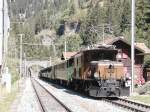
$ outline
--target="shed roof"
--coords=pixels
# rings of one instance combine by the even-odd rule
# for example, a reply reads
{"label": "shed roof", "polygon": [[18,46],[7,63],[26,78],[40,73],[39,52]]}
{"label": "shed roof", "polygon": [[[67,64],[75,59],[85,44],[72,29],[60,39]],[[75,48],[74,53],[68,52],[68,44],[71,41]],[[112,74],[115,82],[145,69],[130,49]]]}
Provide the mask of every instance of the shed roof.
{"label": "shed roof", "polygon": [[76,52],[63,52],[62,57],[62,59],[66,59],[64,58],[69,59],[76,54],[78,53]]}
{"label": "shed roof", "polygon": [[[111,45],[118,41],[121,41],[125,43],[130,46],[132,45],[123,37],[117,37],[115,38],[109,38],[105,40],[105,44],[110,45]],[[135,43],[135,49],[136,49],[142,52],[141,54],[145,55],[146,54],[150,54],[150,49],[143,43]]]}
{"label": "shed roof", "polygon": [[136,43],[136,47],[137,46],[142,49],[143,49],[145,54],[150,54],[150,49],[144,44],[146,43]]}

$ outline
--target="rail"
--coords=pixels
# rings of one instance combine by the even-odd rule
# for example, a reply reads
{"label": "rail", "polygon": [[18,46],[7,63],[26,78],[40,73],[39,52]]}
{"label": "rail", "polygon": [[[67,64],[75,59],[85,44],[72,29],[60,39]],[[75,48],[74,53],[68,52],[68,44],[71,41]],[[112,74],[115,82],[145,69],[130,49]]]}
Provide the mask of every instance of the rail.
{"label": "rail", "polygon": [[38,91],[37,85],[35,87],[35,84],[38,84],[38,86],[40,86],[43,90],[44,88],[44,91],[48,93],[55,101],[56,99],[56,103],[57,101],[62,107],[63,108],[64,108],[66,112],[71,112],[73,111],[69,108],[62,102],[57,98],[48,90],[41,84],[36,80],[34,79],[30,80],[32,81],[33,86],[35,89],[36,95],[37,95],[41,105],[43,112],[47,112],[47,110],[45,105],[41,99],[41,98],[38,93],[39,89]]}
{"label": "rail", "polygon": [[145,104],[143,104],[129,100],[121,98],[117,98],[116,100],[104,99],[103,100],[107,102],[111,103],[124,108],[132,111],[139,112],[150,112],[150,106]]}
{"label": "rail", "polygon": [[31,78],[31,82],[32,84],[37,97],[40,105],[41,107],[42,112],[46,112],[46,109],[45,109],[43,104],[39,96],[35,86],[32,79]]}

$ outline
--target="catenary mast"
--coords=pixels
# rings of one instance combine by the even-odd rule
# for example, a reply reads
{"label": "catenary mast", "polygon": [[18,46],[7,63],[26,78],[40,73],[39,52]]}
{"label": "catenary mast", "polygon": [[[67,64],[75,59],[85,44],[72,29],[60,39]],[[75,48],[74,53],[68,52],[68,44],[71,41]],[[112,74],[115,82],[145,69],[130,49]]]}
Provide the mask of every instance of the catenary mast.
{"label": "catenary mast", "polygon": [[135,47],[134,49],[135,34],[135,0],[132,0],[132,6],[131,19],[131,63],[132,61],[131,68],[131,72],[132,70],[131,77],[131,93],[133,93],[134,83],[134,59],[135,53],[134,55],[135,50],[134,52]]}

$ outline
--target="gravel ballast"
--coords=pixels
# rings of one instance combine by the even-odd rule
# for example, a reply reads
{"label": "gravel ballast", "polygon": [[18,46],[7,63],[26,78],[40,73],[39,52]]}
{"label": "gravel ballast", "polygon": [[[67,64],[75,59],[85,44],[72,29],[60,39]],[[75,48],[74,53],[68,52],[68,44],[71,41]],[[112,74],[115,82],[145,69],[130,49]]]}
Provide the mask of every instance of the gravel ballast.
{"label": "gravel ballast", "polygon": [[37,79],[37,81],[50,91],[50,92],[62,102],[69,108],[74,112],[126,112],[126,111],[120,108],[110,104],[101,100],[98,100],[90,98],[87,97],[79,94],[70,90],[65,89],[59,86],[55,86],[54,84],[50,83],[48,83],[44,81]]}

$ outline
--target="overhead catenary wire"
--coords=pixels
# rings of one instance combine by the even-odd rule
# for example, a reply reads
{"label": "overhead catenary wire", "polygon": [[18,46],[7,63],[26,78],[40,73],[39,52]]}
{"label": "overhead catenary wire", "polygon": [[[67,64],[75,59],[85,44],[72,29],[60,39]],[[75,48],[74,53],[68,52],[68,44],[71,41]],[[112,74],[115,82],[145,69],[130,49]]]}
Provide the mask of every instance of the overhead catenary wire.
{"label": "overhead catenary wire", "polygon": [[[95,32],[99,37],[100,39],[100,34],[98,34],[102,32],[102,43],[105,44],[105,29],[108,28],[109,28],[110,31],[110,26],[112,28],[113,27],[117,27],[117,25],[111,26],[113,25],[107,24],[106,23],[104,24],[95,26],[91,25],[90,31]],[[108,31],[111,33],[114,33],[112,32]],[[99,30],[102,29],[102,31]]]}
{"label": "overhead catenary wire", "polygon": [[51,43],[53,44],[48,44],[36,43],[22,43],[23,45],[32,46],[58,46],[63,44],[57,44]]}

